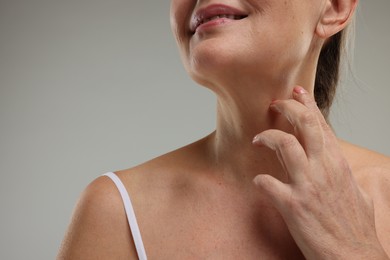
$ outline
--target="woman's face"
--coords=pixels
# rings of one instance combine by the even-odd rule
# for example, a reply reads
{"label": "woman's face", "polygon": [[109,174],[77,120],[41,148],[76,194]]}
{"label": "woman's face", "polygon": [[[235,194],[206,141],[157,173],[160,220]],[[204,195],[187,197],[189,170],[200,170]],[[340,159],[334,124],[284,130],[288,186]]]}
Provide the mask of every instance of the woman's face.
{"label": "woman's face", "polygon": [[180,50],[184,65],[191,76],[200,84],[207,85],[219,80],[228,79],[241,75],[259,77],[266,80],[279,80],[297,71],[295,70],[309,59],[314,42],[319,40],[315,37],[315,31],[322,12],[324,1],[320,0],[171,0],[171,24]]}

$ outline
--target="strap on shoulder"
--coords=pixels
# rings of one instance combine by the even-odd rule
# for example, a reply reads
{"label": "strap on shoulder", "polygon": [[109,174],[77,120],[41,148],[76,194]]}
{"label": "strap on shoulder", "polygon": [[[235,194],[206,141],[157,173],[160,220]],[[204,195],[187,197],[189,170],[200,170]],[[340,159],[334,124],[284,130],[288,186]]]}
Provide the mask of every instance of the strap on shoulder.
{"label": "strap on shoulder", "polygon": [[122,198],[125,210],[130,228],[133,238],[137,253],[140,260],[147,260],[147,258],[145,250],[140,232],[139,228],[134,211],[130,198],[130,197],[125,187],[120,179],[116,174],[112,172],[107,173],[103,175],[106,176],[110,178],[115,184],[119,191]]}

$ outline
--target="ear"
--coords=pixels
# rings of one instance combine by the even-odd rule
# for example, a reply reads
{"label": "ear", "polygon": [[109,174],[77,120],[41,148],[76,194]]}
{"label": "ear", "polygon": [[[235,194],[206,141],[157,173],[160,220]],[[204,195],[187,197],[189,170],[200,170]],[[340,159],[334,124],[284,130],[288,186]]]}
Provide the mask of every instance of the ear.
{"label": "ear", "polygon": [[345,28],[352,17],[358,4],[358,0],[325,0],[325,3],[321,18],[318,22],[316,29],[316,34],[321,38],[326,39],[337,33]]}

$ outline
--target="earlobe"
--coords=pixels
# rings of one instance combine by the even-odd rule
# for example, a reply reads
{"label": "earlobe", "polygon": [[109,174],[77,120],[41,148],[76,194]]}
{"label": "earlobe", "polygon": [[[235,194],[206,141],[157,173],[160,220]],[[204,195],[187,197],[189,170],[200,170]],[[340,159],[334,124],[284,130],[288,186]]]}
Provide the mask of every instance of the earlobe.
{"label": "earlobe", "polygon": [[358,0],[325,0],[326,2],[323,9],[322,15],[317,25],[316,30],[316,34],[321,38],[326,39],[337,33],[345,28],[352,17],[355,11],[356,7],[358,3]]}

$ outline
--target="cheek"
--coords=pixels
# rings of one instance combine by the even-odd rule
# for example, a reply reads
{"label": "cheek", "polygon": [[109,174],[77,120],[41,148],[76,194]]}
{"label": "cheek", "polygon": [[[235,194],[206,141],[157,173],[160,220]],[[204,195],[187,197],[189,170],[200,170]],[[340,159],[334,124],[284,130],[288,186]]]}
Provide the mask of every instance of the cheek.
{"label": "cheek", "polygon": [[187,52],[188,48],[189,31],[188,26],[191,13],[196,3],[196,0],[172,0],[170,8],[170,19],[171,29],[175,38],[182,55]]}
{"label": "cheek", "polygon": [[189,28],[188,28],[191,15],[192,12],[195,6],[196,2],[195,0],[173,0],[171,1],[170,10],[170,18],[171,28],[175,35],[175,37],[180,38],[186,37],[188,36]]}
{"label": "cheek", "polygon": [[245,39],[250,40],[253,46],[253,51],[252,56],[260,55],[265,57],[274,58],[275,61],[282,60],[296,59],[300,60],[304,58],[310,50],[310,48],[314,34],[315,26],[305,19],[299,18],[299,12],[290,10],[273,13],[270,13],[258,18],[252,23],[249,31],[250,35]]}
{"label": "cheek", "polygon": [[180,5],[176,2],[178,2],[177,0],[173,0],[171,3],[170,12],[170,21],[171,29],[173,33],[176,38],[179,37],[180,28],[181,28],[184,21],[182,16],[178,10],[180,10]]}

